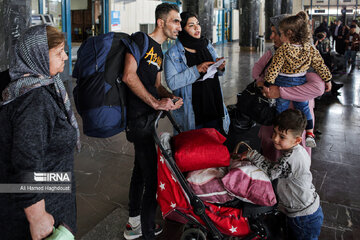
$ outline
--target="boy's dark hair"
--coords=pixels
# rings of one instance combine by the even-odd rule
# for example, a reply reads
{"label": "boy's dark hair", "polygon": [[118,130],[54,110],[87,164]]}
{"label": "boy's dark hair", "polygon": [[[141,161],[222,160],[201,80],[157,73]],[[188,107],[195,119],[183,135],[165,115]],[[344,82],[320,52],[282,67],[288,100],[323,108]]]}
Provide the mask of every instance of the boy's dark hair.
{"label": "boy's dark hair", "polygon": [[176,4],[162,3],[156,7],[155,14],[155,26],[157,26],[157,21],[158,19],[162,19],[162,20],[166,21],[167,15],[168,15],[170,11],[174,10],[178,12],[179,12],[179,9],[177,5]]}
{"label": "boy's dark hair", "polygon": [[310,31],[308,22],[308,18],[307,14],[303,11],[300,11],[298,14],[288,17],[284,19],[280,22],[279,27],[290,41],[290,43],[298,43],[303,44],[310,41]]}
{"label": "boy's dark hair", "polygon": [[307,121],[305,114],[299,110],[295,109],[288,109],[276,116],[274,123],[274,127],[278,127],[278,130],[288,132],[286,131],[291,130],[294,136],[294,137],[301,136],[306,127]]}

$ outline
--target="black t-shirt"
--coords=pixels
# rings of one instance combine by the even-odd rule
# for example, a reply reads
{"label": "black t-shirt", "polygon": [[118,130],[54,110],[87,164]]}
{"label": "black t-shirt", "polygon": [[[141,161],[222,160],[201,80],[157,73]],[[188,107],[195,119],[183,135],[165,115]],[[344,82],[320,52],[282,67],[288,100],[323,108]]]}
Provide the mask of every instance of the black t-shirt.
{"label": "black t-shirt", "polygon": [[[146,89],[150,94],[156,98],[159,98],[155,85],[158,72],[162,71],[162,67],[163,55],[161,45],[151,38],[152,37],[147,36],[149,41],[148,48],[144,57],[140,60],[139,65],[137,69],[137,74],[142,83]],[[155,110],[143,101],[130,90],[127,95],[127,116],[129,120],[133,120],[141,116],[151,114],[155,112]],[[144,45],[144,41],[143,34],[135,34],[133,39],[139,47],[140,51],[142,51]]]}
{"label": "black t-shirt", "polygon": [[[223,102],[221,92],[220,84],[217,72],[214,77],[203,81],[199,81],[192,84],[192,103],[195,116],[195,124],[200,125],[216,120],[221,119],[224,115]],[[201,64],[204,61],[201,61],[196,53],[185,51],[185,56],[187,61],[187,65],[190,67]],[[200,78],[206,74],[202,73]]]}

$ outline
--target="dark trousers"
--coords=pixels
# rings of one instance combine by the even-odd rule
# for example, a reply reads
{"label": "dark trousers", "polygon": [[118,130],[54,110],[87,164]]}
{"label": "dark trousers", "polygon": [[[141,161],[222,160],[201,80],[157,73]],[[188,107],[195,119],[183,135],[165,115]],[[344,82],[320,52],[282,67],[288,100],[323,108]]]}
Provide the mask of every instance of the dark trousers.
{"label": "dark trousers", "polygon": [[128,123],[127,138],[130,142],[133,142],[135,151],[135,157],[134,166],[131,179],[129,194],[129,216],[134,217],[140,215],[142,228],[143,239],[154,239],[155,219],[157,204],[156,198],[157,182],[157,154],[154,140],[152,134],[152,127],[154,118],[153,114],[139,118]]}
{"label": "dark trousers", "polygon": [[336,38],[336,45],[335,43],[336,48],[336,52],[341,55],[344,55],[345,51],[345,43],[343,38],[339,39],[341,38]]}

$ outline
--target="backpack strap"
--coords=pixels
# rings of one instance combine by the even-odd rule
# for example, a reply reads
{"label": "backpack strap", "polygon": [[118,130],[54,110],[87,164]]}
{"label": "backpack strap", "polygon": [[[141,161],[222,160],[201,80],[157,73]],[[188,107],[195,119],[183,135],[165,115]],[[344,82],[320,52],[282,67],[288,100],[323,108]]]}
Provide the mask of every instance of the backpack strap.
{"label": "backpack strap", "polygon": [[[125,45],[126,45],[130,52],[134,57],[137,62],[138,66],[142,57],[144,57],[148,48],[149,42],[148,35],[142,32],[137,32],[133,34],[130,37],[121,39]],[[143,36],[144,43],[143,45],[143,49],[140,51],[139,47],[136,42],[132,40],[135,34],[142,34]]]}

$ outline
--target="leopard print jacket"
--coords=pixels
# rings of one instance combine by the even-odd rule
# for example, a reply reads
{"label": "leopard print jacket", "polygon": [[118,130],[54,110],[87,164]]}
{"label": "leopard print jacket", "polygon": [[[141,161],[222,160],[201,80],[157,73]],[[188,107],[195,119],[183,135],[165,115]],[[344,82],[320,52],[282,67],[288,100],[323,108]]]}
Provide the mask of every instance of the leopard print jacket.
{"label": "leopard print jacket", "polygon": [[305,72],[309,69],[310,66],[314,68],[318,75],[326,82],[331,80],[332,76],[328,68],[325,64],[318,50],[308,42],[301,46],[294,45],[289,43],[285,43],[277,49],[272,61],[268,69],[265,77],[265,81],[269,83],[274,84],[277,77],[279,73],[290,74],[295,74]]}

